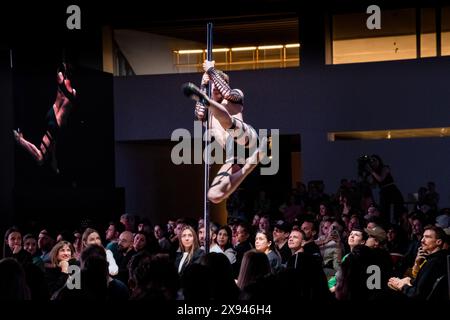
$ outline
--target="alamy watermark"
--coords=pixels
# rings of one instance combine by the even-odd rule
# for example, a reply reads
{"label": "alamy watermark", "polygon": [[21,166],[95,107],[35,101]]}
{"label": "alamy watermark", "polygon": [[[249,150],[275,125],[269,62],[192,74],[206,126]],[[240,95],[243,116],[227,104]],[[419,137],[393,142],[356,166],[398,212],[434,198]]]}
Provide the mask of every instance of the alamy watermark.
{"label": "alamy watermark", "polygon": [[[260,129],[255,137],[250,137],[246,147],[237,147],[230,130],[228,135],[223,135],[223,130],[219,129],[211,129],[207,130],[203,133],[201,121],[194,121],[194,135],[188,130],[184,128],[179,128],[173,131],[171,137],[171,141],[180,141],[172,148],[171,155],[172,163],[177,165],[184,164],[200,164],[209,160],[209,164],[224,164],[227,160],[234,159],[235,163],[242,164],[249,163],[254,164],[271,165],[269,166],[261,166],[260,171],[261,175],[275,175],[279,169],[279,129],[270,129],[270,134],[268,129]],[[207,152],[207,147],[203,151],[202,142],[204,141],[210,143],[210,147],[209,158]],[[265,155],[264,157],[251,157],[258,151]],[[262,143],[265,139],[263,138],[267,138],[267,143]],[[211,143],[211,137],[216,137]],[[223,142],[219,139],[225,137]],[[194,145],[192,146],[192,140]]]}
{"label": "alamy watermark", "polygon": [[67,18],[66,23],[66,25],[69,30],[71,30],[75,29],[80,30],[81,28],[81,10],[79,6],[77,5],[71,5],[67,7],[66,13],[71,15]]}
{"label": "alamy watermark", "polygon": [[367,267],[366,273],[371,275],[367,278],[366,282],[367,288],[370,290],[379,289],[377,290],[381,289],[381,270],[379,266],[377,265],[371,265]]}
{"label": "alamy watermark", "polygon": [[366,23],[366,25],[369,30],[380,29],[381,29],[381,10],[379,6],[375,5],[371,5],[367,8],[366,13],[368,14],[372,14],[367,18]]}
{"label": "alamy watermark", "polygon": [[70,290],[77,289],[81,289],[81,271],[79,266],[75,265],[69,265],[68,270],[69,277],[68,278],[66,282],[66,287]]}

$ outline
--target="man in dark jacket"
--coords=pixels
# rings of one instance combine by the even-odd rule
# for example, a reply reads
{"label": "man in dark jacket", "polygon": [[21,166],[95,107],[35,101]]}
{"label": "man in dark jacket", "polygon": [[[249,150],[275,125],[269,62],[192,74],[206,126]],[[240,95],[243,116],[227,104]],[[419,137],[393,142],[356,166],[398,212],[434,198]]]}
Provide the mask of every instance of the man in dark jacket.
{"label": "man in dark jacket", "polygon": [[408,277],[402,279],[396,278],[389,279],[388,285],[393,289],[400,291],[411,298],[424,300],[437,299],[437,300],[448,299],[447,276],[447,266],[446,259],[448,252],[443,247],[446,236],[445,232],[441,228],[434,226],[430,226],[425,228],[424,234],[421,242],[422,246],[421,251],[425,251],[426,256],[420,255],[416,258],[416,265],[420,265],[420,270],[414,280]]}
{"label": "man in dark jacket", "polygon": [[250,232],[250,227],[247,223],[241,222],[238,226],[236,232],[236,244],[234,248],[236,252],[236,261],[233,265],[233,272],[236,279],[239,274],[242,261],[244,253],[254,248],[250,240],[251,235]]}

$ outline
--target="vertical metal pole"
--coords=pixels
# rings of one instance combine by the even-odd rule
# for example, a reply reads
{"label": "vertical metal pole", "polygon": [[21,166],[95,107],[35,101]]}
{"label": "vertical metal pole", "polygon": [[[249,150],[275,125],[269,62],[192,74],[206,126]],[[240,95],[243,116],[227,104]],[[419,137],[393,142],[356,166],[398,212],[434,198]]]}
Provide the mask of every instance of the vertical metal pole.
{"label": "vertical metal pole", "polygon": [[13,69],[13,49],[10,49],[10,68]]}
{"label": "vertical metal pole", "polygon": [[450,301],[450,255],[447,255],[447,272],[448,288],[448,296],[449,294],[448,298]]}
{"label": "vertical metal pole", "polygon": [[62,48],[62,53],[61,51],[62,55],[62,61],[59,61],[59,63],[63,62],[65,63],[69,62],[67,60],[66,52],[66,48]]}
{"label": "vertical metal pole", "polygon": [[[210,131],[211,119],[211,112],[208,112],[207,120],[206,125],[206,137],[207,135],[206,144],[206,153],[204,171],[204,177],[205,175],[204,184],[204,216],[205,238],[205,252],[209,254],[210,244],[210,228],[209,205],[208,195],[209,185],[210,161],[211,146],[210,145],[211,135]],[[212,62],[212,44],[213,46],[212,38],[213,24],[208,22],[207,27],[207,60]],[[211,97],[211,82],[208,85],[208,96]]]}

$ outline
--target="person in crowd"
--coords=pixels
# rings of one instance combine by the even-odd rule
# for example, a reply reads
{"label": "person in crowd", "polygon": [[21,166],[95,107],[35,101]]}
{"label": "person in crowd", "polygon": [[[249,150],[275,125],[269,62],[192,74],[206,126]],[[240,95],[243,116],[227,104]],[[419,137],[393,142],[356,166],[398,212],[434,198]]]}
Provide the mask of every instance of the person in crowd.
{"label": "person in crowd", "polygon": [[30,234],[26,234],[23,239],[23,243],[24,249],[30,253],[32,259],[32,263],[36,265],[37,267],[43,271],[44,271],[44,264],[41,257],[39,252],[38,251],[37,243],[37,239],[34,235]]}
{"label": "person in crowd", "polygon": [[128,271],[128,264],[134,254],[136,253],[133,248],[133,234],[129,231],[125,231],[120,234],[118,243],[119,259],[116,261],[119,268],[119,272],[117,278],[124,283],[128,283],[129,272]]}
{"label": "person in crowd", "polygon": [[158,242],[159,247],[159,251],[162,253],[169,253],[171,245],[169,240],[167,238],[167,233],[164,226],[157,223],[154,227],[154,235],[156,239]]}
{"label": "person in crowd", "polygon": [[[292,229],[289,236],[288,243],[289,248],[291,251],[291,256],[288,260],[286,266],[288,269],[291,268],[297,268],[299,261],[299,257],[302,255],[299,253],[304,253],[303,245],[304,245],[305,240],[306,236],[304,232],[300,229],[296,227]],[[322,267],[321,264],[320,267]]]}
{"label": "person in crowd", "polygon": [[226,301],[237,301],[240,293],[240,291],[233,277],[233,271],[230,262],[223,254],[215,252],[211,252],[202,257],[201,262],[202,265],[207,267],[207,272],[206,276],[209,281],[210,295],[209,300],[221,302]]}
{"label": "person in crowd", "polygon": [[[102,244],[101,239],[99,234],[96,230],[91,228],[87,228],[84,232],[82,238],[83,250],[89,246],[90,245],[97,245],[103,248],[104,248]],[[108,264],[109,273],[112,277],[113,276],[117,275],[119,271],[118,265],[117,265],[112,252],[108,249],[105,249],[106,257]]]}
{"label": "person in crowd", "polygon": [[383,161],[379,155],[374,154],[370,156],[370,161],[366,168],[373,178],[376,183],[379,187],[379,201],[382,213],[386,221],[391,221],[391,206],[393,206],[392,217],[394,222],[398,222],[403,209],[404,199],[402,194],[395,183],[389,166],[385,165]]}
{"label": "person in crowd", "polygon": [[266,232],[271,232],[271,228],[270,217],[267,215],[265,215],[261,217],[259,221],[259,229],[257,230],[262,230]]}
{"label": "person in crowd", "polygon": [[55,243],[54,239],[51,235],[49,231],[46,229],[42,229],[39,234],[38,237],[38,248],[40,249],[41,253],[41,258],[44,262],[44,266],[46,267],[51,265],[50,251],[51,251]]}
{"label": "person in crowd", "polygon": [[172,301],[176,299],[178,290],[180,285],[180,281],[178,273],[175,267],[166,254],[162,254],[150,255],[147,251],[142,251],[133,256],[130,262],[129,269],[130,274],[129,279],[129,285],[131,293],[130,300],[151,301]]}
{"label": "person in crowd", "polygon": [[30,253],[23,248],[22,239],[22,235],[18,228],[14,227],[8,229],[5,233],[4,241],[3,254],[3,258],[11,257],[15,259],[23,266],[24,266],[32,262],[32,258]]}
{"label": "person in crowd", "polygon": [[180,250],[176,255],[175,266],[179,274],[182,275],[187,266],[191,264],[199,263],[201,258],[204,254],[204,251],[200,247],[197,234],[192,226],[186,225],[183,229],[181,233]]}
{"label": "person in crowd", "polygon": [[368,234],[368,238],[366,241],[365,245],[371,248],[385,248],[386,244],[387,235],[384,229],[379,226],[374,226],[376,227],[369,228],[365,228],[366,233]]}
{"label": "person in crowd", "polygon": [[265,253],[268,257],[271,268],[271,273],[276,273],[280,271],[281,267],[281,258],[275,250],[272,235],[272,233],[268,233],[265,231],[261,230],[256,233],[255,239],[255,248],[257,251]]}
{"label": "person in crowd", "polygon": [[45,274],[48,286],[49,293],[51,298],[58,290],[64,287],[66,283],[69,276],[69,265],[78,265],[78,263],[74,257],[74,250],[73,246],[70,242],[66,241],[60,241],[53,247],[50,253],[50,264],[46,266],[45,270]]}
{"label": "person in crowd", "polygon": [[447,274],[447,251],[443,249],[444,242],[447,236],[441,228],[434,226],[426,226],[421,242],[421,248],[416,258],[415,264],[420,269],[417,274],[416,278],[412,281],[411,277],[406,277],[401,279],[396,277],[390,278],[388,283],[389,287],[402,293],[411,298],[422,300],[449,300],[448,290]]}
{"label": "person in crowd", "polygon": [[271,269],[268,257],[265,253],[253,249],[246,252],[243,258],[237,282],[238,287],[243,291],[249,285],[271,273]]}
{"label": "person in crowd", "polygon": [[236,261],[236,252],[233,247],[232,242],[232,232],[231,228],[227,225],[224,225],[218,229],[218,233],[217,235],[216,242],[221,251],[228,259],[231,265],[233,265]]}
{"label": "person in crowd", "polygon": [[274,226],[273,234],[274,246],[275,250],[281,258],[282,265],[285,265],[292,254],[291,250],[288,244],[288,240],[291,229],[291,225],[287,222],[280,219]]}
{"label": "person in crowd", "polygon": [[4,258],[0,260],[0,302],[11,301],[18,301],[31,300],[31,295],[30,290],[27,284],[26,279],[25,273],[22,266],[16,259],[12,258]]}
{"label": "person in crowd", "polygon": [[129,292],[127,287],[122,281],[109,277],[108,262],[106,256],[105,248],[95,243],[89,245],[83,249],[81,256],[81,271],[79,277],[80,285],[78,289],[70,288],[67,283],[52,296],[52,300],[69,301],[126,301],[129,297]]}
{"label": "person in crowd", "polygon": [[251,242],[250,226],[246,222],[242,222],[237,225],[236,234],[236,243],[234,247],[236,254],[236,261],[234,265],[233,264],[235,278],[237,278],[239,274],[242,261],[244,254],[248,251],[254,248]]}
{"label": "person in crowd", "polygon": [[[350,234],[347,240],[348,245],[351,253],[355,247],[359,245],[365,245],[366,242],[368,238],[368,234],[366,233],[364,229],[354,228],[350,233]],[[328,286],[331,292],[335,292],[337,280],[336,282],[336,276],[332,276],[328,281]],[[342,263],[346,260],[349,254],[349,253],[342,257]]]}
{"label": "person in crowd", "polygon": [[107,229],[105,233],[105,239],[107,242],[105,249],[106,249],[110,250],[113,254],[115,260],[119,259],[118,258],[119,252],[118,247],[119,237],[122,232],[126,230],[123,224],[112,221],[110,221]]}
{"label": "person in crowd", "polygon": [[315,223],[314,222],[313,218],[309,217],[311,218],[308,218],[303,222],[301,226],[301,230],[305,233],[305,237],[303,247],[304,252],[305,252],[315,257],[319,261],[322,266],[323,263],[323,258],[322,258],[319,246],[315,243],[314,238],[316,236],[317,232],[317,228]]}

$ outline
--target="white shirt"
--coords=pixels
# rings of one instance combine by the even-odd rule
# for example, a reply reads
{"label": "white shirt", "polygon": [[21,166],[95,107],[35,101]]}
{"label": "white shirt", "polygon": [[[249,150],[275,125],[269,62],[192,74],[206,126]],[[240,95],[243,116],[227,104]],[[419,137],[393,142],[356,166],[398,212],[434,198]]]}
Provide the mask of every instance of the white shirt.
{"label": "white shirt", "polygon": [[183,254],[182,258],[178,267],[178,273],[180,273],[182,268],[185,261],[188,256],[188,252],[183,252]]}
{"label": "white shirt", "polygon": [[118,274],[118,269],[119,269],[113,256],[113,254],[111,250],[107,249],[105,249],[106,251],[106,257],[109,265],[108,266],[109,273],[112,277],[113,276]]}

